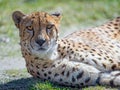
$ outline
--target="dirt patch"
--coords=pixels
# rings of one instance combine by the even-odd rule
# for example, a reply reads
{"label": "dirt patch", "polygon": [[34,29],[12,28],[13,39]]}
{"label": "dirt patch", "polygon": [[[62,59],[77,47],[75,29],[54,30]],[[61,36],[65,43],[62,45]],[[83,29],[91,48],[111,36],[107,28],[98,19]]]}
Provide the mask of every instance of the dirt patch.
{"label": "dirt patch", "polygon": [[13,58],[7,57],[2,60],[0,60],[0,64],[1,68],[0,66],[0,71],[3,70],[10,70],[8,69],[12,70],[10,69],[16,69],[16,70],[20,69],[24,69],[25,67],[25,60],[24,59],[19,57],[20,58]]}

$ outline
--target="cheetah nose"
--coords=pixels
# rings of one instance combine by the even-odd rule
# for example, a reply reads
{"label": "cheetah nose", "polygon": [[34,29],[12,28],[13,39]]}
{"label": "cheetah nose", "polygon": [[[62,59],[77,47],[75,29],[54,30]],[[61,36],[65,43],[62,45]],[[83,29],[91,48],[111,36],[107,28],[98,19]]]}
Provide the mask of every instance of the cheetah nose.
{"label": "cheetah nose", "polygon": [[41,46],[45,43],[45,40],[43,39],[39,39],[35,41],[37,42],[36,43]]}

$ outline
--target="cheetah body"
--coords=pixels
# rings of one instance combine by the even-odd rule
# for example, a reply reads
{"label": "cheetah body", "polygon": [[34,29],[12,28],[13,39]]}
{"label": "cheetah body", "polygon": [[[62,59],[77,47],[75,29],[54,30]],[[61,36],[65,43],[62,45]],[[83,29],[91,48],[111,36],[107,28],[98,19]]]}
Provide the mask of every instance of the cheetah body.
{"label": "cheetah body", "polygon": [[[97,27],[92,28],[85,30],[81,30],[73,33],[67,36],[62,39],[58,39],[58,32],[59,32],[58,28],[60,19],[60,15],[58,14],[49,15],[48,13],[42,12],[36,12],[29,15],[25,15],[22,13],[18,11],[17,11],[13,13],[13,19],[20,32],[20,41],[22,54],[26,61],[26,66],[29,73],[35,77],[36,77],[63,85],[72,86],[76,86],[80,87],[99,84],[103,85],[107,85],[120,86],[120,53],[120,36],[120,19],[119,17],[109,22]],[[44,44],[40,44],[42,43],[37,40],[41,38],[46,40]],[[52,24],[54,26],[51,26],[51,22]]]}

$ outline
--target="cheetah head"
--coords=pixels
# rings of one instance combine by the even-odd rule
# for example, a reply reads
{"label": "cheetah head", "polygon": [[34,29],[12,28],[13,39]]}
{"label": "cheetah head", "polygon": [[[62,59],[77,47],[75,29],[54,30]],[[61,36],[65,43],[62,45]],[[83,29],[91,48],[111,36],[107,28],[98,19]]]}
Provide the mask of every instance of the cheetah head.
{"label": "cheetah head", "polygon": [[16,26],[19,30],[20,42],[22,46],[22,47],[26,48],[31,52],[34,54],[38,54],[42,53],[47,52],[52,49],[55,45],[58,37],[58,29],[61,16],[59,13],[51,14],[49,14],[45,12],[35,12],[28,15],[26,15],[19,11],[15,11],[14,13],[13,11],[12,17],[14,22]]}

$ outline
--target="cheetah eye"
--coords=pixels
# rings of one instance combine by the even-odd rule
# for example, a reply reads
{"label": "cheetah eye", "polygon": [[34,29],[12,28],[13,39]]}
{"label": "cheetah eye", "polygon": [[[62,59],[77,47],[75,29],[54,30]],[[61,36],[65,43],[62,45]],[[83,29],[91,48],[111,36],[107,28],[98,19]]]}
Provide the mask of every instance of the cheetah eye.
{"label": "cheetah eye", "polygon": [[27,26],[27,28],[26,26],[27,30],[33,30],[32,26]]}
{"label": "cheetah eye", "polygon": [[49,25],[48,24],[47,29],[52,29],[54,25]]}
{"label": "cheetah eye", "polygon": [[46,28],[46,32],[49,34],[51,31],[54,25],[48,25]]}

